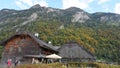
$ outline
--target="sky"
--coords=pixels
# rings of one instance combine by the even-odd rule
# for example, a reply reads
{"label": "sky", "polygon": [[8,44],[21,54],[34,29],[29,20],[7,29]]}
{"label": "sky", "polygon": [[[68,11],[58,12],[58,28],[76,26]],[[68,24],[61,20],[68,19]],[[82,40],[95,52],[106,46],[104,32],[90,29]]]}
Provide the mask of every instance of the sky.
{"label": "sky", "polygon": [[86,11],[87,12],[91,13],[100,12],[115,13],[120,14],[120,0],[0,0],[0,10],[8,8],[6,9],[12,9],[21,10],[28,9],[32,6],[36,4],[40,4],[40,6],[57,8],[62,9],[66,9],[70,7],[77,7]]}

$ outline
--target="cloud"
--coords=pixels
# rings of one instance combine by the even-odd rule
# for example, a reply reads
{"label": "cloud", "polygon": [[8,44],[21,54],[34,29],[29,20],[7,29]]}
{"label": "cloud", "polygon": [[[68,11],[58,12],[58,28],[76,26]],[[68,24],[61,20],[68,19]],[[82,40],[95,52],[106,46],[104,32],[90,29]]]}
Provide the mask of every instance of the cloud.
{"label": "cloud", "polygon": [[83,9],[88,8],[89,7],[89,3],[93,2],[95,0],[62,0],[63,5],[63,9],[65,9],[71,7],[77,7]]}
{"label": "cloud", "polygon": [[101,6],[101,10],[104,10],[101,12],[111,12],[110,5],[106,4],[102,5]]}
{"label": "cloud", "polygon": [[39,5],[48,7],[48,4],[46,0],[16,0],[15,2],[17,6],[21,8],[21,9],[25,9],[30,7],[36,4],[41,4]]}
{"label": "cloud", "polygon": [[36,4],[40,4],[42,6],[48,7],[48,4],[46,0],[33,0],[34,2],[33,1],[34,5]]}
{"label": "cloud", "polygon": [[22,3],[27,4],[31,6],[33,5],[33,4],[32,0],[17,0],[20,1]]}
{"label": "cloud", "polygon": [[117,3],[115,6],[115,10],[114,8],[115,12],[116,13],[120,14],[120,3]]}
{"label": "cloud", "polygon": [[111,0],[99,0],[98,3],[98,4],[102,4]]}
{"label": "cloud", "polygon": [[14,2],[17,3],[15,4],[21,8],[26,9],[28,8],[25,6],[25,5],[18,1]]}

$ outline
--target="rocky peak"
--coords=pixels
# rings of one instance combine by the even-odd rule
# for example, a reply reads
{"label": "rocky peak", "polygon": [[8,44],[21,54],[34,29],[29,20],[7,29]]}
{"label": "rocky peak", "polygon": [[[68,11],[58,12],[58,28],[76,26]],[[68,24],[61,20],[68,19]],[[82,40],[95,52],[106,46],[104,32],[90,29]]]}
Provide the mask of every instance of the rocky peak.
{"label": "rocky peak", "polygon": [[68,11],[77,11],[75,12],[80,11],[84,11],[82,9],[75,7],[71,7],[65,10]]}
{"label": "rocky peak", "polygon": [[99,12],[92,14],[92,15],[95,20],[96,17],[96,19],[101,21],[102,22],[120,22],[120,18],[119,20],[120,16],[120,14],[108,13]]}
{"label": "rocky peak", "polygon": [[89,18],[90,20],[89,13],[86,12],[79,8],[73,7],[66,9],[67,13],[70,12],[71,12],[72,16],[72,17],[71,21],[74,22],[84,22],[88,20]]}
{"label": "rocky peak", "polygon": [[9,9],[2,9],[0,12],[10,13],[11,12],[15,12],[17,10]]}
{"label": "rocky peak", "polygon": [[84,12],[76,12],[73,16],[72,22],[84,22],[88,20],[89,19],[90,19],[88,15]]}
{"label": "rocky peak", "polygon": [[37,8],[35,9],[42,7],[38,4],[35,5],[30,8]]}

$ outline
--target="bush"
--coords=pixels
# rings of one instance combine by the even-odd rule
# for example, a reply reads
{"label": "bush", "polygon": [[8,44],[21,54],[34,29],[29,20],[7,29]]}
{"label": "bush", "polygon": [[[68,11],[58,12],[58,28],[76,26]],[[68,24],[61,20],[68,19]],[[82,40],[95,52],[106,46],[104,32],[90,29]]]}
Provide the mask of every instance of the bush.
{"label": "bush", "polygon": [[46,64],[26,64],[15,67],[18,68],[78,68],[79,67],[84,68],[88,67],[97,68],[120,68],[120,66],[118,65],[112,65],[101,63],[81,63],[77,62],[79,63],[75,62],[71,62],[71,63],[64,64],[60,63],[56,63]]}

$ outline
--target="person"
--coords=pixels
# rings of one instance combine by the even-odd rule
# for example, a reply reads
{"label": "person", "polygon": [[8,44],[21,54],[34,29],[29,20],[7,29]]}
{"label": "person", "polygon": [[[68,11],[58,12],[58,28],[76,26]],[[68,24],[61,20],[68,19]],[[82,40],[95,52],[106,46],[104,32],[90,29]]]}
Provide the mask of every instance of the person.
{"label": "person", "polygon": [[39,60],[37,59],[35,59],[35,64],[39,63]]}
{"label": "person", "polygon": [[18,58],[15,62],[15,66],[18,66],[16,65],[20,64],[20,62]]}
{"label": "person", "polygon": [[9,68],[11,68],[12,64],[12,59],[8,59],[7,64]]}
{"label": "person", "polygon": [[36,63],[35,62],[35,59],[33,57],[32,59],[32,64]]}

